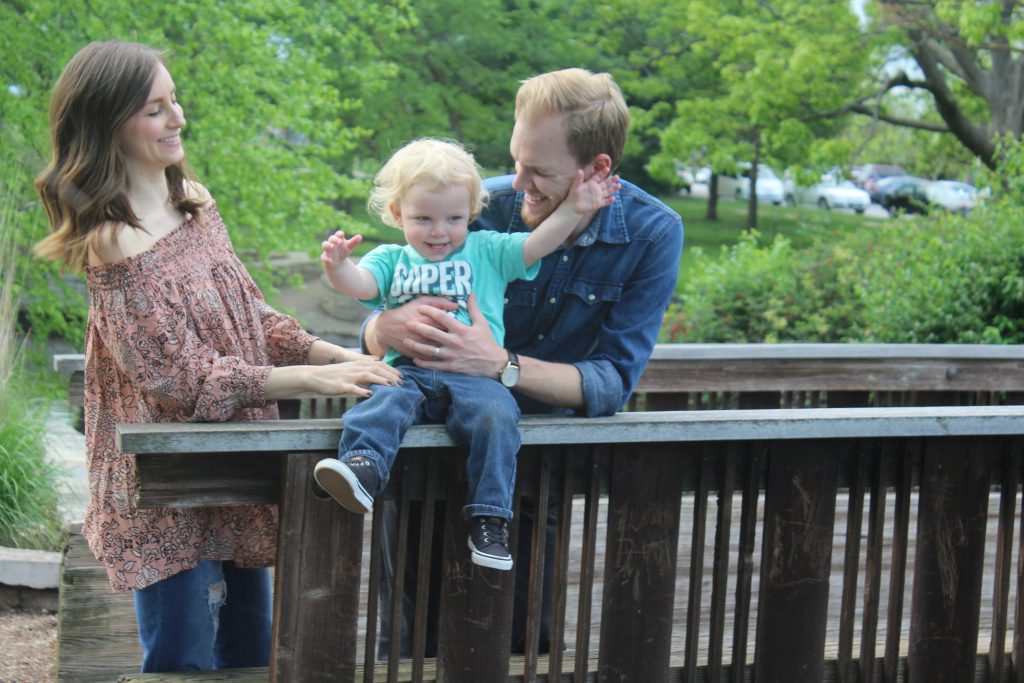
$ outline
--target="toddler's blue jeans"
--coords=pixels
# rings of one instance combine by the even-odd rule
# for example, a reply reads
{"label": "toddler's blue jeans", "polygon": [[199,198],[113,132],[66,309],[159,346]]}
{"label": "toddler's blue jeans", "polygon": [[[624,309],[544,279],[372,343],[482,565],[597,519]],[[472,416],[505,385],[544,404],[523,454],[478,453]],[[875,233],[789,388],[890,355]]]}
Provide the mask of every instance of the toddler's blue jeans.
{"label": "toddler's blue jeans", "polygon": [[376,463],[381,484],[387,481],[401,442],[409,427],[415,424],[444,423],[453,440],[468,451],[465,465],[468,482],[468,503],[462,510],[466,517],[493,516],[511,520],[517,454],[521,444],[519,425],[520,410],[510,390],[495,379],[425,369],[409,364],[399,364],[404,383],[398,386],[372,385],[372,397],[359,402],[343,414],[344,428],[339,447],[339,458],[345,461],[360,455]]}

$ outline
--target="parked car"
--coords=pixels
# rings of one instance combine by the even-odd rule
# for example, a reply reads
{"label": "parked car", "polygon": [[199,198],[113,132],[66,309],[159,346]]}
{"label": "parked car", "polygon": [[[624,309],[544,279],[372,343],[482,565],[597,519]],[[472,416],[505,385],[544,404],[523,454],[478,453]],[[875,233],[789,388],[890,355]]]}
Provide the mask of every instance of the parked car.
{"label": "parked car", "polygon": [[870,194],[873,193],[879,180],[886,178],[897,176],[905,176],[910,174],[904,169],[896,165],[884,164],[865,164],[859,168],[854,176],[854,182]]}
{"label": "parked car", "polygon": [[868,193],[854,185],[851,181],[843,180],[832,174],[824,174],[818,183],[806,188],[792,187],[787,189],[787,202],[793,205],[812,205],[825,210],[838,209],[851,209],[857,213],[863,213],[871,203],[871,199]]}
{"label": "parked car", "polygon": [[930,182],[921,178],[908,175],[901,175],[884,178],[877,181],[874,191],[870,193],[872,201],[884,207],[890,214],[897,213],[908,213],[927,214],[929,210],[929,202],[927,191]]}
{"label": "parked car", "polygon": [[973,208],[977,200],[978,192],[973,186],[959,181],[939,180],[931,183],[926,190],[928,200],[931,204],[948,211],[966,214]]}
{"label": "parked car", "polygon": [[[783,182],[775,171],[768,164],[759,164],[756,187],[757,201],[768,202],[778,205],[783,203],[785,192]],[[739,172],[733,176],[723,174],[718,177],[718,197],[741,199],[748,199],[750,195],[750,173],[752,165],[748,162],[740,162],[739,167]]]}
{"label": "parked car", "polygon": [[692,194],[694,190],[694,186],[705,186],[709,183],[711,172],[711,168],[704,166],[696,169],[685,165],[681,162],[677,161],[675,165],[676,176],[681,180],[682,184],[681,190],[687,194]]}

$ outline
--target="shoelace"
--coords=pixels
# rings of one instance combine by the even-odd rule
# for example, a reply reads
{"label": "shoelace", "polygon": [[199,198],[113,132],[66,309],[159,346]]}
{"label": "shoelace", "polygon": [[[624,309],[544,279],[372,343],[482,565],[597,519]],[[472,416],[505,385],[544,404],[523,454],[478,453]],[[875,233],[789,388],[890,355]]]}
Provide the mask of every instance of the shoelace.
{"label": "shoelace", "polygon": [[481,525],[485,542],[490,543],[497,543],[504,546],[507,545],[507,528],[503,525],[499,525],[482,520]]}

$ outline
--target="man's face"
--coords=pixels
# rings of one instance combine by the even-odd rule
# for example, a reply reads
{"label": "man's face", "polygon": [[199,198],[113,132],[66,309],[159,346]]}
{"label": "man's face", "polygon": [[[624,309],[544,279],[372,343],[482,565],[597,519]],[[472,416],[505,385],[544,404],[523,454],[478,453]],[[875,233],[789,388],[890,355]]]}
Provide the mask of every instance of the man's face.
{"label": "man's face", "polygon": [[[510,151],[515,164],[516,173],[513,182],[514,189],[526,193],[520,215],[529,228],[533,229],[552,213],[568,194],[578,167],[576,160],[569,150],[563,125],[564,114],[547,114],[524,120],[516,120],[510,144]],[[595,172],[591,164],[584,168],[585,179]]]}

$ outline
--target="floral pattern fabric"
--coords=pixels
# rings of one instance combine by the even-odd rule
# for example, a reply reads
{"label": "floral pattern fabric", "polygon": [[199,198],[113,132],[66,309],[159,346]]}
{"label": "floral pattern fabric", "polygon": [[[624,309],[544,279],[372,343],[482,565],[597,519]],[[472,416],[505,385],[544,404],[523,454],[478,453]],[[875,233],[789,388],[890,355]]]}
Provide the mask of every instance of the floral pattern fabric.
{"label": "floral pattern fabric", "polygon": [[180,509],[139,509],[135,456],[118,451],[116,441],[117,423],[242,421],[278,419],[277,403],[265,401],[264,386],[271,367],[306,363],[313,338],[294,319],[272,310],[236,255],[215,204],[211,204],[144,252],[131,258],[85,269],[90,303],[85,355],[85,428],[90,495],[82,530],[95,557],[106,565],[111,586],[118,591],[139,589],[193,567],[203,560],[233,560],[242,566],[267,566],[274,563],[278,513],[274,505]]}

